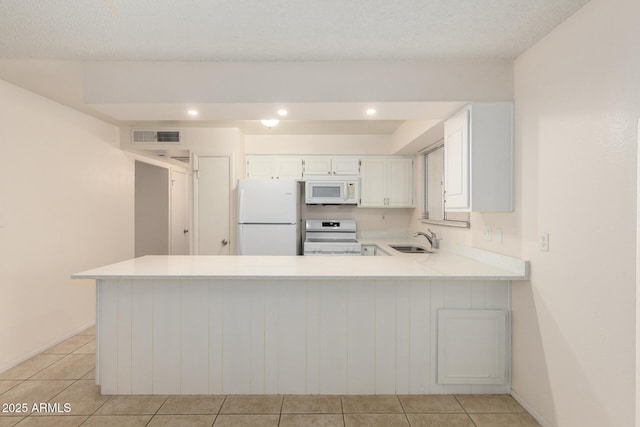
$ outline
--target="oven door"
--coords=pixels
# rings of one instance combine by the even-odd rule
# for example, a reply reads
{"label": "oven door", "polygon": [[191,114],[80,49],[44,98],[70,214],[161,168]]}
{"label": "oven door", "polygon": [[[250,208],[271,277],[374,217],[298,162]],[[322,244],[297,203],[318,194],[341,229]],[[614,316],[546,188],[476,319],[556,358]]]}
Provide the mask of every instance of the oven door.
{"label": "oven door", "polygon": [[347,245],[338,243],[324,242],[320,243],[316,242],[304,241],[304,256],[333,256],[337,255],[346,256],[360,256],[362,253],[360,244],[355,243]]}

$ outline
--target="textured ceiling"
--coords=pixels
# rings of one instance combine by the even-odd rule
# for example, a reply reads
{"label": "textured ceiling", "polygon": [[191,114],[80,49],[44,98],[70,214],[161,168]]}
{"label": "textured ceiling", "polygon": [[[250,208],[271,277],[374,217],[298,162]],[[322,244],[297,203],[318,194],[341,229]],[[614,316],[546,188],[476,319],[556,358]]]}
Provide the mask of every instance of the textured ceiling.
{"label": "textured ceiling", "polygon": [[588,0],[191,0],[0,0],[0,58],[17,58],[87,60],[260,61],[359,60],[395,60],[449,58],[514,58],[585,4]]}

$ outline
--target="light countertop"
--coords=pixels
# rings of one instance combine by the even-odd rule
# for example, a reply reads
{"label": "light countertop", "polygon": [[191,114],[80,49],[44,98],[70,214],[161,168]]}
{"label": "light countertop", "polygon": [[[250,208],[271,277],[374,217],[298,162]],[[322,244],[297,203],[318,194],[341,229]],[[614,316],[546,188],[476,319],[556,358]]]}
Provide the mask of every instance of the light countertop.
{"label": "light countertop", "polygon": [[[455,280],[523,280],[528,278],[529,266],[527,261],[466,247],[454,247],[444,248],[433,254],[403,254],[390,248],[389,244],[417,243],[410,239],[359,239],[364,244],[375,244],[392,256],[146,256],[74,274],[72,279],[266,279],[354,279]],[[421,243],[422,247],[429,247]]]}

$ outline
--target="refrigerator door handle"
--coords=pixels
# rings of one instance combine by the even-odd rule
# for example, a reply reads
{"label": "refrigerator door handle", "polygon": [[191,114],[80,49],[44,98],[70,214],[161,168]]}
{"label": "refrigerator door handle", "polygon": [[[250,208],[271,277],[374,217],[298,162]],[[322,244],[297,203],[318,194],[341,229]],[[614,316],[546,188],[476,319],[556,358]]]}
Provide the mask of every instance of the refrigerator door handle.
{"label": "refrigerator door handle", "polygon": [[237,234],[238,241],[237,248],[237,252],[238,256],[243,254],[243,250],[244,244],[243,245],[244,238],[243,227],[240,225],[238,228],[238,236]]}

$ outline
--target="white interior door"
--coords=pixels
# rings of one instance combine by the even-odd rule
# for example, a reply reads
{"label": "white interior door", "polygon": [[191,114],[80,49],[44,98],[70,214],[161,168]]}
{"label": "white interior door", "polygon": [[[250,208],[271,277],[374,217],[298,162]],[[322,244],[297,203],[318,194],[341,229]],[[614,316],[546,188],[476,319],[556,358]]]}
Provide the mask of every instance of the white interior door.
{"label": "white interior door", "polygon": [[171,255],[189,255],[189,236],[188,213],[188,201],[187,178],[187,174],[181,171],[171,170]]}
{"label": "white interior door", "polygon": [[194,174],[195,218],[196,229],[194,246],[196,255],[230,255],[230,158],[225,156],[196,156],[194,160],[194,167],[197,172]]}

